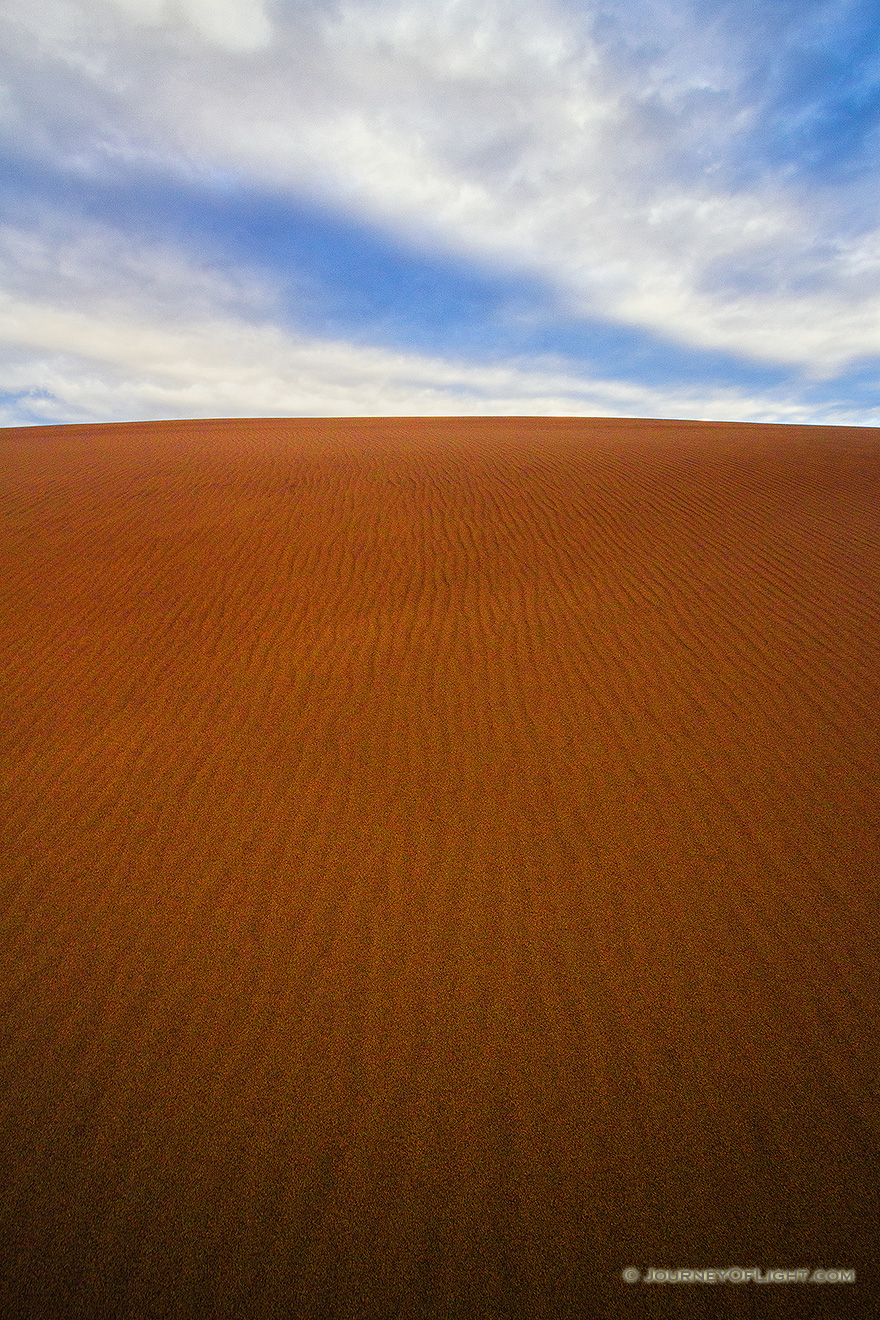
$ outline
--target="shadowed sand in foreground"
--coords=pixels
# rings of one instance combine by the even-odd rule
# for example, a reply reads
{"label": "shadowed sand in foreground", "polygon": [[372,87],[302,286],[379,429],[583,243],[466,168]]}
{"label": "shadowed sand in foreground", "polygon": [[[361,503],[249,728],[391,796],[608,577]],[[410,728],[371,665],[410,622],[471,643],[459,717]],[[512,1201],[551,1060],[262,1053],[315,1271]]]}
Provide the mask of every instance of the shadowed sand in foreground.
{"label": "shadowed sand in foreground", "polygon": [[[880,859],[880,433],[871,430],[635,421],[452,418],[224,421],[31,428],[1,432],[3,848],[0,1084],[2,1315],[22,1317],[378,1319],[870,1315],[878,1295],[878,863]],[[854,1268],[851,1284],[625,1284],[621,1271],[654,1267]]]}

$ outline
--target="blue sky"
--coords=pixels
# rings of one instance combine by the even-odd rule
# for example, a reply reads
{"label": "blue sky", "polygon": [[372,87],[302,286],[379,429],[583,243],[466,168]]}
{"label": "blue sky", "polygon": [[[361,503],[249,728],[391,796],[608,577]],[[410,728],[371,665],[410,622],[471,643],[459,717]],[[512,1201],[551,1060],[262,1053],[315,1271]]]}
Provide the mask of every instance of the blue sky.
{"label": "blue sky", "polygon": [[211,416],[440,414],[607,415],[880,425],[880,4],[842,0],[480,0],[339,0],[5,0],[0,75],[0,425]]}

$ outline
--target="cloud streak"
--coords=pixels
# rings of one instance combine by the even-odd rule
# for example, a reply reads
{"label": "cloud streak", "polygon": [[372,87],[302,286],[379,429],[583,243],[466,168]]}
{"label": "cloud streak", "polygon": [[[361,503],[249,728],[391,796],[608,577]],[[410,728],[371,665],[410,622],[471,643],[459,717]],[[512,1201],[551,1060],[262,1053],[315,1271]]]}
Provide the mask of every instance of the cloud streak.
{"label": "cloud streak", "polygon": [[[672,390],[577,374],[553,357],[490,367],[413,353],[394,352],[286,332],[273,322],[271,299],[264,288],[230,283],[223,273],[201,265],[187,268],[161,251],[122,251],[98,231],[68,254],[57,298],[5,294],[0,302],[0,396],[5,397],[4,423],[259,415],[634,415],[808,422],[812,410],[790,398],[760,399],[735,390]],[[174,318],[166,314],[169,291],[183,287],[199,290],[200,315]],[[55,246],[30,242],[27,257],[39,274]],[[824,408],[825,421],[853,422],[846,410],[834,405]],[[6,234],[5,240],[23,264],[24,256]]]}

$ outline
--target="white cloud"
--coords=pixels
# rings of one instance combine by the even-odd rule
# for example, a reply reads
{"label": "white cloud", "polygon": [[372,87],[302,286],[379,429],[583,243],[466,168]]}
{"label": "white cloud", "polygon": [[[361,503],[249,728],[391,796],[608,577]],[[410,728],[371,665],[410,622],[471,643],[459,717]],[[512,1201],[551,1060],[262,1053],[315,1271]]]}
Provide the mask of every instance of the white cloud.
{"label": "white cloud", "polygon": [[209,42],[231,51],[246,52],[265,48],[272,40],[272,28],[261,0],[109,0],[128,17],[138,23],[156,26],[180,17],[190,22],[200,35]]}
{"label": "white cloud", "polygon": [[546,0],[345,0],[339,5],[277,4],[270,18],[258,0],[76,0],[8,0],[19,65],[31,71],[17,89],[20,130],[75,169],[105,171],[120,159],[162,161],[171,169],[215,169],[297,192],[319,193],[422,242],[538,273],[555,285],[562,308],[650,329],[690,345],[801,366],[821,378],[880,350],[880,232],[841,239],[834,205],[817,206],[779,178],[737,190],[716,167],[749,114],[730,99],[735,80],[707,34],[698,31],[681,7],[670,8],[665,20],[676,23],[671,55],[627,65],[625,44],[613,56],[591,30],[589,6],[581,20]]}

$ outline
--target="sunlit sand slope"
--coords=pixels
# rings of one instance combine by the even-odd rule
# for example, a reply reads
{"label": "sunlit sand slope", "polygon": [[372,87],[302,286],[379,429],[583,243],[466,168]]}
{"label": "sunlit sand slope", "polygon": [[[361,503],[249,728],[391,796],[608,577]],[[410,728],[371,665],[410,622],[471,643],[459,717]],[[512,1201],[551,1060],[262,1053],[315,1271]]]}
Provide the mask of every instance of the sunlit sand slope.
{"label": "sunlit sand slope", "polygon": [[[880,867],[880,432],[854,429],[512,418],[228,421],[9,430],[1,433],[3,789],[0,1312],[21,1317],[489,1318],[869,1314],[878,1294],[878,871]],[[622,1282],[625,1267],[855,1268],[851,1285],[676,1285]]]}

